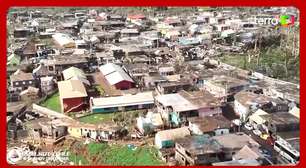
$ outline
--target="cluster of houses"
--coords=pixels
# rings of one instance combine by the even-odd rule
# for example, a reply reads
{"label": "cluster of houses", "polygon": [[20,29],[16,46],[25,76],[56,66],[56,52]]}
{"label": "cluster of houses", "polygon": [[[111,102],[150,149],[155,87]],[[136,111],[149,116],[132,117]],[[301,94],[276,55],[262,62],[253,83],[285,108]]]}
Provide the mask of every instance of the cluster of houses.
{"label": "cluster of houses", "polygon": [[[89,138],[99,140],[114,140],[126,135],[123,128],[113,123],[86,124],[69,117],[70,114],[84,112],[97,114],[102,113],[127,112],[133,110],[146,110],[146,114],[135,118],[135,128],[143,136],[155,136],[154,145],[159,149],[161,158],[167,162],[183,165],[259,165],[280,164],[274,160],[274,154],[267,154],[264,143],[270,145],[269,151],[288,152],[290,157],[282,156],[287,163],[298,163],[299,157],[299,85],[271,78],[259,73],[246,71],[223,63],[216,59],[221,52],[244,52],[240,47],[254,42],[256,33],[269,30],[270,26],[263,28],[245,18],[241,18],[232,10],[219,11],[214,9],[189,15],[165,16],[157,15],[151,16],[140,13],[130,13],[122,16],[96,9],[88,10],[71,10],[66,13],[54,13],[42,10],[19,10],[9,13],[9,21],[14,26],[8,37],[15,43],[9,44],[7,63],[7,103],[26,102],[38,103],[40,99],[58,92],[61,114],[35,104],[32,111],[42,113],[49,118],[30,119],[25,126],[32,140],[45,144],[55,144],[67,135],[77,138]],[[264,11],[268,16],[280,12],[281,8]],[[275,34],[267,34],[268,38],[274,38]],[[274,147],[275,143],[282,147]]]}

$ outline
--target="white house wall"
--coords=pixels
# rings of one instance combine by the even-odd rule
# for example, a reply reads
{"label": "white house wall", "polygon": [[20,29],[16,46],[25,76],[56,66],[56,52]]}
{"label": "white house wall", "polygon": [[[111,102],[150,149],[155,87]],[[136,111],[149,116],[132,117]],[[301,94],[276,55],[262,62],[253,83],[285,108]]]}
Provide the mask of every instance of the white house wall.
{"label": "white house wall", "polygon": [[247,119],[245,118],[249,111],[249,109],[241,104],[241,103],[236,100],[234,102],[234,107],[236,114],[237,114],[241,117],[239,118],[242,119],[244,121]]}

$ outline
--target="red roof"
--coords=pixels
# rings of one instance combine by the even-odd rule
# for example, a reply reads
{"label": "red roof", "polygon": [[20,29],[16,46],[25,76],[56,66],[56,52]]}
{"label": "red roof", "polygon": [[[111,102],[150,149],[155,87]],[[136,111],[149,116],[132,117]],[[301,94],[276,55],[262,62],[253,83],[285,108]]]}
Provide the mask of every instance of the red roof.
{"label": "red roof", "polygon": [[137,14],[133,15],[128,15],[127,18],[132,19],[142,19],[146,18],[146,16],[142,14]]}

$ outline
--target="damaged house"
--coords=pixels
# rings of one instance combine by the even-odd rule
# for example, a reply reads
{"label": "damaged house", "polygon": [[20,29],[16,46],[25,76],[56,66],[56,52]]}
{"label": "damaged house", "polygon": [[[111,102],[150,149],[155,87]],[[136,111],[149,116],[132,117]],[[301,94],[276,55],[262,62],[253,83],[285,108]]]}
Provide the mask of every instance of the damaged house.
{"label": "damaged house", "polygon": [[35,87],[36,85],[36,81],[31,73],[26,73],[20,70],[17,70],[15,73],[10,76],[10,80],[11,84],[10,86],[14,89],[21,91],[26,89],[30,86]]}
{"label": "damaged house", "polygon": [[144,117],[141,116],[136,119],[137,124],[137,128],[143,135],[147,135],[154,132],[162,129],[164,125],[162,124],[164,124],[161,116],[160,113],[158,113],[148,112],[146,116]]}
{"label": "damaged house", "polygon": [[244,122],[250,114],[251,113],[255,112],[257,109],[261,109],[268,112],[280,111],[284,111],[288,110],[288,108],[287,104],[281,102],[280,100],[276,99],[269,98],[269,97],[251,92],[241,91],[234,96],[235,99],[234,103],[235,105],[235,109],[236,115],[237,113]]}
{"label": "damaged house", "polygon": [[55,42],[59,47],[64,48],[75,48],[76,46],[76,44],[74,40],[67,34],[59,33],[55,33],[57,34],[52,35],[52,37]]}
{"label": "damaged house", "polygon": [[231,122],[222,115],[217,115],[213,116],[197,117],[187,119],[189,122],[189,129],[191,130],[192,134],[198,135],[207,134],[214,136],[217,135],[227,134],[231,132],[232,130]]}
{"label": "damaged house", "polygon": [[158,83],[155,89],[156,93],[160,95],[167,94],[176,93],[183,90],[188,91],[192,91],[193,87],[191,83],[189,81],[185,81],[181,80],[182,81],[176,81],[166,82]]}
{"label": "damaged house", "polygon": [[157,107],[158,112],[162,114],[163,119],[170,124],[178,125],[187,121],[188,118],[193,117],[199,117],[197,116],[203,117],[205,116],[221,114],[221,104],[219,100],[213,97],[210,93],[201,91],[197,91],[189,92],[185,91],[181,91],[174,94],[168,94],[156,96],[155,99]]}
{"label": "damaged house", "polygon": [[228,160],[232,160],[233,156],[245,146],[257,147],[258,149],[260,146],[260,144],[259,144],[249,136],[244,133],[240,132],[236,132],[238,133],[222,134],[224,135],[213,136],[212,138],[216,140],[222,147],[224,154],[224,161]]}
{"label": "damaged house", "polygon": [[76,122],[78,123],[73,123],[68,126],[68,131],[69,135],[70,135],[77,138],[90,138],[96,140],[107,140],[119,138],[121,135],[122,128],[111,122],[107,123],[100,124],[96,125],[92,124],[82,123]]}
{"label": "damaged house", "polygon": [[178,161],[180,165],[188,166],[201,165],[208,165],[212,163],[217,162],[223,159],[224,155],[223,151],[222,150],[222,145],[221,145],[214,139],[210,138],[210,136],[206,135],[198,135],[196,136],[189,136],[176,140],[175,149],[176,149],[175,153],[175,157],[177,161]]}
{"label": "damaged house", "polygon": [[300,122],[299,118],[296,117],[288,112],[276,112],[278,113],[274,113],[263,115],[262,116],[265,121],[265,123],[264,124],[268,131],[271,135],[277,135],[278,132],[282,132],[299,130],[300,128]]}
{"label": "damaged house", "polygon": [[170,148],[175,146],[175,140],[182,138],[186,136],[190,135],[190,132],[188,127],[180,127],[182,128],[178,128],[166,130],[160,131],[155,134],[155,139],[154,143],[155,145],[158,149],[165,148]]}
{"label": "damaged house", "polygon": [[223,76],[215,76],[211,79],[206,81],[204,85],[205,90],[208,90],[209,92],[217,97],[222,98],[230,98],[236,93],[237,93],[245,88],[247,88],[249,85],[250,84],[246,81],[237,79],[221,75]]}
{"label": "damaged house", "polygon": [[65,137],[67,134],[67,126],[64,126],[60,121],[47,119],[48,118],[41,118],[39,119],[30,121],[26,126],[29,130],[28,136],[29,134],[28,140],[33,143],[43,144],[48,146],[52,145],[51,146],[56,144],[65,139]]}

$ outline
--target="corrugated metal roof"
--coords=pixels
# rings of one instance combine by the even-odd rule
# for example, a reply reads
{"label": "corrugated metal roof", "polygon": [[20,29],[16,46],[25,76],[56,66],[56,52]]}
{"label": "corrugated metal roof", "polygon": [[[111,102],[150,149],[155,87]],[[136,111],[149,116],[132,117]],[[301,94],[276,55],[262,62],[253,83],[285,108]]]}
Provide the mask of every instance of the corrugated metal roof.
{"label": "corrugated metal roof", "polygon": [[119,66],[112,63],[108,63],[108,64],[103,65],[99,67],[99,69],[104,76],[105,76],[115,71],[120,68]]}
{"label": "corrugated metal roof", "polygon": [[60,97],[61,99],[66,98],[72,98],[83,97],[87,97],[87,93],[85,88],[82,82],[78,80],[69,80],[65,81],[62,81],[58,82],[58,86]]}
{"label": "corrugated metal roof", "polygon": [[72,46],[71,47],[75,46],[75,42],[69,35],[60,33],[55,33],[57,34],[52,35],[52,38],[60,45],[64,47],[68,47]]}
{"label": "corrugated metal roof", "polygon": [[125,81],[134,82],[130,76],[119,66],[112,63],[108,63],[108,64],[100,66],[99,68],[101,72],[105,77],[111,85],[113,85],[122,81]]}
{"label": "corrugated metal roof", "polygon": [[156,96],[156,100],[164,106],[166,107],[170,106],[174,109],[173,110],[178,112],[183,111],[194,110],[198,108],[195,106],[194,105],[179,94],[177,93],[173,94],[168,94]]}
{"label": "corrugated metal roof", "polygon": [[190,135],[190,131],[189,131],[188,127],[182,127],[180,128],[172,129],[160,131],[156,133],[155,138],[158,137],[159,137],[160,140],[163,141],[169,140],[173,140],[185,137],[186,136]]}
{"label": "corrugated metal roof", "polygon": [[33,80],[34,80],[34,78],[32,74],[33,73],[26,73],[18,69],[15,73],[10,76],[10,80],[13,82],[18,81]]}
{"label": "corrugated metal roof", "polygon": [[65,80],[71,80],[71,79],[75,80],[79,80],[87,85],[90,85],[90,83],[87,79],[85,73],[84,74],[83,70],[80,69],[75,67],[71,67],[67,69],[62,72]]}
{"label": "corrugated metal roof", "polygon": [[295,116],[295,117],[300,118],[300,109],[297,107],[295,107],[288,112],[290,113]]}
{"label": "corrugated metal roof", "polygon": [[66,69],[62,72],[65,80],[68,80],[74,77],[80,77],[86,79],[85,73],[80,69],[75,67],[71,67],[67,69]]}
{"label": "corrugated metal roof", "polygon": [[112,97],[96,98],[92,98],[93,106],[92,108],[106,108],[111,107],[128,106],[133,105],[148,104],[152,104],[154,103],[154,99],[152,93],[153,92],[142,92],[144,93],[140,93],[133,95],[128,95]]}
{"label": "corrugated metal roof", "polygon": [[115,72],[114,72],[106,76],[105,77],[111,85],[113,85],[122,81],[126,81],[133,82],[133,80],[125,73],[121,73],[117,71]]}

